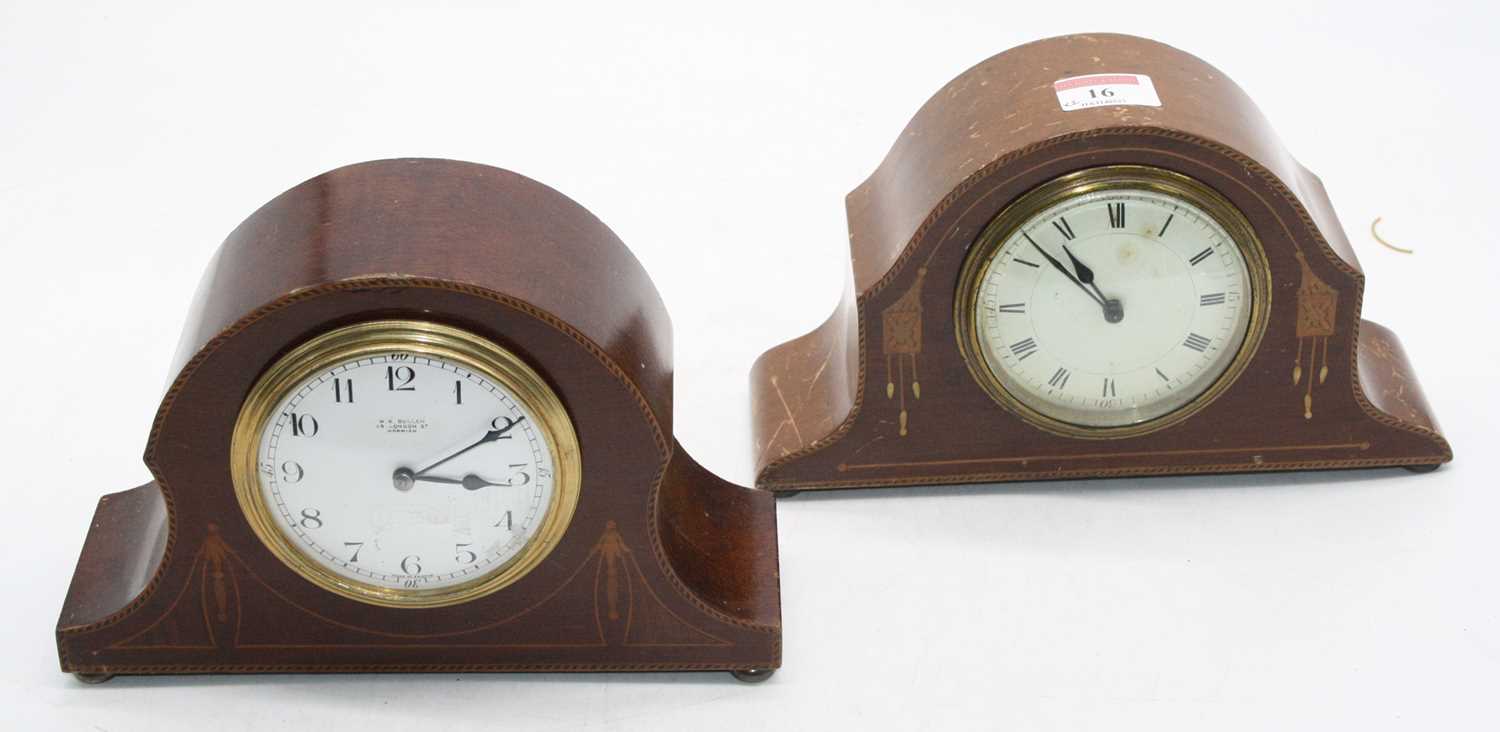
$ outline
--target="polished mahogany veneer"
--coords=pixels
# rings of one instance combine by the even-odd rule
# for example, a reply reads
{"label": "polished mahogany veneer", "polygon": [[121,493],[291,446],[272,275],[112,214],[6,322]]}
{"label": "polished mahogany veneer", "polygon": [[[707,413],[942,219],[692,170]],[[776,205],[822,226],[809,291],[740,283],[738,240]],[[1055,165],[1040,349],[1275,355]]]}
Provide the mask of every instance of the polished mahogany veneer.
{"label": "polished mahogany veneer", "polygon": [[[671,324],[657,291],[625,245],[587,210],[550,188],[506,170],[454,161],[403,158],[348,166],[312,179],[273,199],[232,232],[213,259],[200,289],[144,454],[153,482],[101,498],[57,627],[61,668],[93,680],[116,674],[292,672],[728,670],[761,679],[780,664],[780,614],[775,512],[771,494],[726,483],[699,467],[673,438]],[[491,594],[453,606],[415,609],[376,606],[334,594],[308,581],[271,553],[246,522],[231,484],[231,431],[246,395],[269,364],[306,340],[342,326],[385,318],[426,321],[464,329],[513,352],[541,375],[571,416],[580,447],[583,480],[576,511],[556,548],[523,578]]]}

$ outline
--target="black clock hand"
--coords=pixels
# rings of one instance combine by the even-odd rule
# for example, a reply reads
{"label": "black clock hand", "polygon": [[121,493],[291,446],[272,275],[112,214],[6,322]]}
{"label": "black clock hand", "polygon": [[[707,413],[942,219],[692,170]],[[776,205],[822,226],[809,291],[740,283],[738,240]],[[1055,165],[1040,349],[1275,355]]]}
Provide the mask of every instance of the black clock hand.
{"label": "black clock hand", "polygon": [[1095,283],[1093,271],[1079,260],[1064,243],[1062,247],[1069,259],[1077,276],[1077,280],[1082,284],[1090,287],[1097,296],[1099,300],[1108,300]]}
{"label": "black clock hand", "polygon": [[1120,322],[1123,318],[1123,307],[1119,300],[1106,297],[1095,282],[1094,272],[1078,259],[1067,246],[1063,244],[1063,249],[1070,260],[1077,275],[1078,282],[1091,288],[1103,306],[1105,319],[1109,322]]}
{"label": "black clock hand", "polygon": [[474,474],[471,474],[464,477],[462,484],[465,489],[471,491],[477,490],[483,487],[509,485],[485,480]]}
{"label": "black clock hand", "polygon": [[489,430],[475,442],[419,470],[414,471],[413,476],[421,476],[439,466],[482,445],[507,437],[507,433],[526,418],[523,416],[513,419],[506,417],[506,424],[502,427]]}
{"label": "black clock hand", "polygon": [[475,474],[469,474],[460,479],[438,476],[413,474],[405,477],[405,468],[397,471],[398,479],[404,477],[411,482],[422,481],[443,484],[462,485],[466,490],[473,491],[490,486],[507,486],[511,483],[500,483],[488,481]]}
{"label": "black clock hand", "polygon": [[1033,240],[1023,232],[1023,234],[1036,250],[1055,268],[1086,294],[1093,299],[1103,308],[1105,304],[1104,299],[1089,289],[1071,272],[1059,261],[1044,250]]}

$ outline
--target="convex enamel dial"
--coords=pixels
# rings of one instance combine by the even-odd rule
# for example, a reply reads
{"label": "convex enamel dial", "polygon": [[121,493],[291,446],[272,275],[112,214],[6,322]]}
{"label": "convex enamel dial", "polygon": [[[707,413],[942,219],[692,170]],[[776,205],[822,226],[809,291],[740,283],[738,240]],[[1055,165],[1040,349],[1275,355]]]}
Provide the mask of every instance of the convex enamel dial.
{"label": "convex enamel dial", "polygon": [[996,219],[981,237],[975,258],[967,269],[960,301],[971,332],[959,336],[980,360],[976,373],[996,397],[1047,427],[1080,435],[1111,436],[1157,421],[1211,397],[1215,386],[1226,381],[1256,320],[1264,263],[1248,226],[1226,201],[1189,179],[1156,169],[1125,166],[1095,169],[1056,180],[1025,196]]}
{"label": "convex enamel dial", "polygon": [[430,606],[464,601],[499,589],[530,570],[558,541],[576,503],[578,490],[577,441],[561,405],[539,377],[511,354],[472,334],[428,323],[387,321],[344,328],[313,340],[282,359],[263,377],[247,402],[236,431],[237,489],[241,504],[259,535],[278,556],[310,580],[357,599],[396,606]]}

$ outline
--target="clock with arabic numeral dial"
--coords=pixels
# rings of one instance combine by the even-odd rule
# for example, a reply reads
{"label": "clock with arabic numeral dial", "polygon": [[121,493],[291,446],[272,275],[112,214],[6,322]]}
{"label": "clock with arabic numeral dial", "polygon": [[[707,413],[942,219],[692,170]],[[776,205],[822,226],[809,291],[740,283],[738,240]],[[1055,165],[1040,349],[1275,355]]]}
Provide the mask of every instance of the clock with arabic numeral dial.
{"label": "clock with arabic numeral dial", "polygon": [[569,416],[545,381],[515,355],[469,332],[422,321],[375,321],[333,330],[286,355],[263,376],[245,402],[233,437],[234,475],[238,500],[259,537],[283,560],[326,589],[365,602],[402,607],[455,604],[494,592],[518,579],[546,557],[567,528],[578,500],[580,479],[579,445]]}
{"label": "clock with arabic numeral dial", "polygon": [[121,674],[727,670],[743,680],[765,680],[780,664],[780,601],[773,496],[723,481],[697,464],[672,437],[671,324],[654,286],[626,246],[587,210],[547,186],[499,168],[447,160],[397,159],[351,165],[315,177],[272,199],[237,227],[220,247],[199,288],[144,451],[150,482],[100,499],[59,618],[56,638],[62,669],[90,682]]}
{"label": "clock with arabic numeral dial", "polygon": [[1379,467],[1431,470],[1453,458],[1407,355],[1394,333],[1361,317],[1365,275],[1320,181],[1291,157],[1246,92],[1206,62],[1165,44],[1122,34],[1082,34],[1039,40],[990,57],[949,82],[918,111],[879,168],[847,197],[851,282],[841,303],[821,327],[767,351],[752,369],[753,452],[758,486],[774,491],[1130,476]]}

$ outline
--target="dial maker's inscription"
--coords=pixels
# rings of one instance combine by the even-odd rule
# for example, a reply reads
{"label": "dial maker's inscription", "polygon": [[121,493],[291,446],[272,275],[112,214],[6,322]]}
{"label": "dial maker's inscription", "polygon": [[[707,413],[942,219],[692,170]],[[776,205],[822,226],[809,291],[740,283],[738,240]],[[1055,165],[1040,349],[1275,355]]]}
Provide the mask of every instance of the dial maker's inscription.
{"label": "dial maker's inscription", "polygon": [[341,362],[293,387],[261,432],[258,456],[262,494],[280,529],[306,556],[342,577],[389,589],[440,589],[475,580],[502,567],[521,552],[541,527],[554,490],[554,455],[531,410],[514,393],[458,362],[421,354],[393,353]]}
{"label": "dial maker's inscription", "polygon": [[405,417],[401,418],[386,418],[377,420],[376,425],[377,430],[389,433],[416,433],[427,429],[429,423],[425,419]]}

